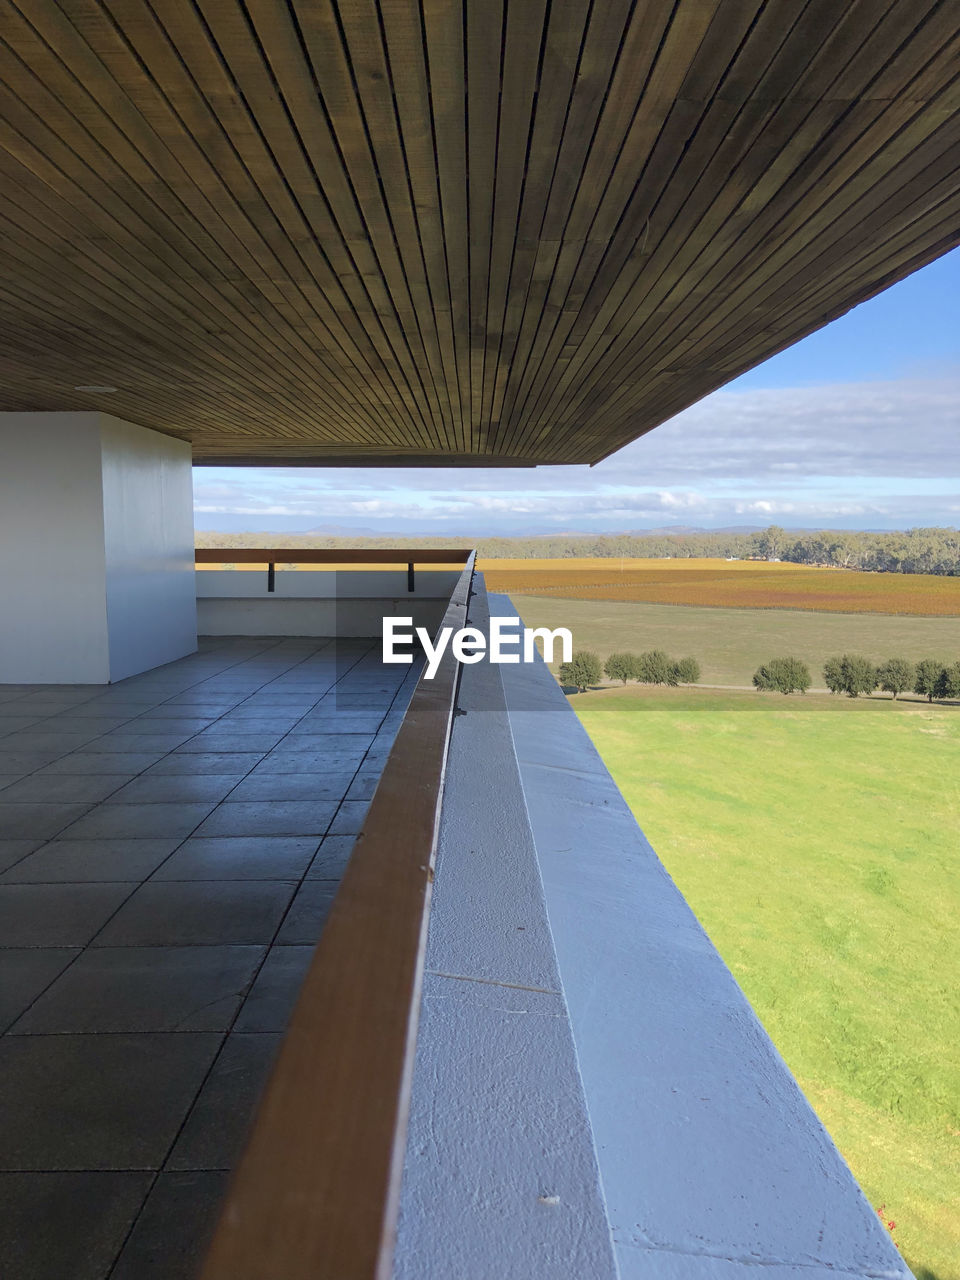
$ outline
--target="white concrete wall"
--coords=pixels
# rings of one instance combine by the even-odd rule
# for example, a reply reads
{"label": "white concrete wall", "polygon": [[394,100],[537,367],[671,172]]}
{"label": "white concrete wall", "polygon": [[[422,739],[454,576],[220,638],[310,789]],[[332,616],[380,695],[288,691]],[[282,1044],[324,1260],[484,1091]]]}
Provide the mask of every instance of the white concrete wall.
{"label": "white concrete wall", "polygon": [[[267,592],[267,568],[256,567],[235,570],[198,569],[196,579],[196,593],[199,598],[216,597],[265,599],[274,603],[284,599],[376,599],[419,600],[424,598],[448,600],[459,579],[460,571],[417,569],[415,573],[415,592],[407,592],[407,568],[395,570],[332,570],[319,567],[315,569],[284,570],[278,566],[275,575],[275,592]],[[229,563],[229,551],[224,551],[224,562]]]}
{"label": "white concrete wall", "polygon": [[197,625],[194,574],[194,537],[191,445],[106,415],[100,425],[102,460],[107,615],[110,651],[110,680],[117,680],[186,655],[196,650]]}
{"label": "white concrete wall", "polygon": [[93,413],[0,413],[0,683],[100,683],[109,679],[99,414]]}
{"label": "white concrete wall", "polygon": [[196,649],[190,446],[152,431],[97,413],[0,413],[0,683],[106,683],[182,656]]}
{"label": "white concrete wall", "polygon": [[450,595],[460,575],[456,572],[416,570],[414,594],[406,591],[406,571],[324,570],[276,570],[275,593],[266,592],[267,574],[265,570],[199,570],[196,574],[198,629],[201,635],[280,635],[362,637],[380,636],[383,616],[413,617],[413,625],[435,629],[441,622]]}

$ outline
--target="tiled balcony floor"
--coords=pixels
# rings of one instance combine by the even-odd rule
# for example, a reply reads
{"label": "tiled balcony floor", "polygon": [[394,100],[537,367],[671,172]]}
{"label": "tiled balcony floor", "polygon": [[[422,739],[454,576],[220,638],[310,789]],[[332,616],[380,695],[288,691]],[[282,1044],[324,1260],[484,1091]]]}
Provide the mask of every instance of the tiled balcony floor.
{"label": "tiled balcony floor", "polygon": [[0,686],[0,1071],[0,1277],[9,1280],[171,1280],[193,1276],[219,1200],[320,930],[414,684],[412,668],[381,665],[378,641],[220,638],[201,642],[199,654],[111,686]]}

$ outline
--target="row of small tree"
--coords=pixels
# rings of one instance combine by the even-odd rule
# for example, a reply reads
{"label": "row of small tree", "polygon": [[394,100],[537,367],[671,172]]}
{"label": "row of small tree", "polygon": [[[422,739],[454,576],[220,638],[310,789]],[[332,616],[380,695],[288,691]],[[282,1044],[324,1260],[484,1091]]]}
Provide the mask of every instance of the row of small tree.
{"label": "row of small tree", "polygon": [[960,698],[960,662],[949,665],[935,659],[925,659],[915,663],[901,657],[891,658],[879,665],[860,654],[845,654],[827,659],[824,668],[824,680],[831,693],[856,697],[862,694],[868,695],[878,688],[893,695],[894,700],[904,692],[911,691],[930,700]]}
{"label": "row of small tree", "polygon": [[630,679],[641,683],[672,686],[699,682],[701,674],[699,663],[693,658],[688,657],[675,660],[660,649],[642,653],[620,652],[611,654],[603,665],[595,651],[579,650],[573,653],[571,661],[560,666],[559,677],[562,684],[575,687],[581,693],[600,682],[604,673],[612,680],[620,680],[625,686]]}
{"label": "row of small tree", "polygon": [[689,657],[673,660],[664,651],[658,649],[637,654],[630,652],[618,652],[610,655],[604,665],[605,674],[612,680],[621,680],[624,685],[631,679],[640,683],[675,686],[684,683],[695,683],[700,680],[701,672],[699,664],[696,659]]}
{"label": "row of small tree", "polygon": [[[824,680],[830,692],[855,697],[872,694],[877,688],[892,694],[894,699],[904,692],[911,691],[930,700],[960,698],[960,662],[949,665],[934,659],[925,659],[915,664],[905,658],[893,657],[878,665],[861,654],[846,654],[827,659],[823,671]],[[759,691],[772,691],[788,694],[795,692],[804,693],[811,687],[811,674],[806,664],[796,657],[774,658],[759,667],[753,677],[753,684]]]}

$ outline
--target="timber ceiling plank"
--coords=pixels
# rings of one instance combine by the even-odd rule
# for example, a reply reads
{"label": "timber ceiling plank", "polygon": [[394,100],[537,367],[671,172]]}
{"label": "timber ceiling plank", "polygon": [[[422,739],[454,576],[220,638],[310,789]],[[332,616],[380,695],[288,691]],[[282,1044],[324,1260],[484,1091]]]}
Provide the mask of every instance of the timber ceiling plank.
{"label": "timber ceiling plank", "polygon": [[[445,247],[426,49],[418,13],[414,22],[410,7],[386,4],[378,9],[390,87],[409,188],[417,245],[423,258],[431,314],[420,318],[421,325],[434,327],[440,355],[444,436],[450,442],[462,439],[462,412],[451,299]],[[362,17],[347,10],[344,15],[348,33]]]}
{"label": "timber ceiling plank", "polygon": [[[960,9],[948,0],[519,0],[0,0],[0,408],[97,408],[192,441],[197,460],[238,463],[592,462],[960,241]],[[87,383],[117,386],[108,398],[75,389]]]}
{"label": "timber ceiling plank", "polygon": [[422,21],[429,90],[432,133],[438,179],[439,208],[452,324],[459,407],[456,429],[456,449],[470,452],[472,422],[469,343],[470,310],[469,293],[469,225],[467,179],[466,98],[463,13],[459,0],[423,0]]}
{"label": "timber ceiling plank", "polygon": [[500,354],[503,376],[496,379],[492,416],[497,426],[494,449],[501,449],[518,371],[524,366],[535,334],[535,329],[561,247],[558,241],[541,238],[579,65],[581,51],[591,7],[588,0],[554,0],[548,10],[539,71],[523,195],[518,219],[515,247]]}

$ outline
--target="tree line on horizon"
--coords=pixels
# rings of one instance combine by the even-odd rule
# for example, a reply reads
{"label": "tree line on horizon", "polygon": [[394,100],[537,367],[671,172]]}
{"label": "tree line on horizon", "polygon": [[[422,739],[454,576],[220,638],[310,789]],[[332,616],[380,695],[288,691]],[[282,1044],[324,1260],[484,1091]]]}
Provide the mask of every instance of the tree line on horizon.
{"label": "tree line on horizon", "polygon": [[960,576],[960,531],[953,528],[916,528],[904,531],[878,532],[821,530],[796,532],[773,525],[755,532],[709,532],[597,535],[564,534],[533,537],[382,537],[305,534],[197,532],[196,546],[232,548],[267,546],[290,548],[407,547],[437,548],[474,545],[482,558],[561,559],[577,557],[624,558],[717,558],[758,559],[879,572]]}

